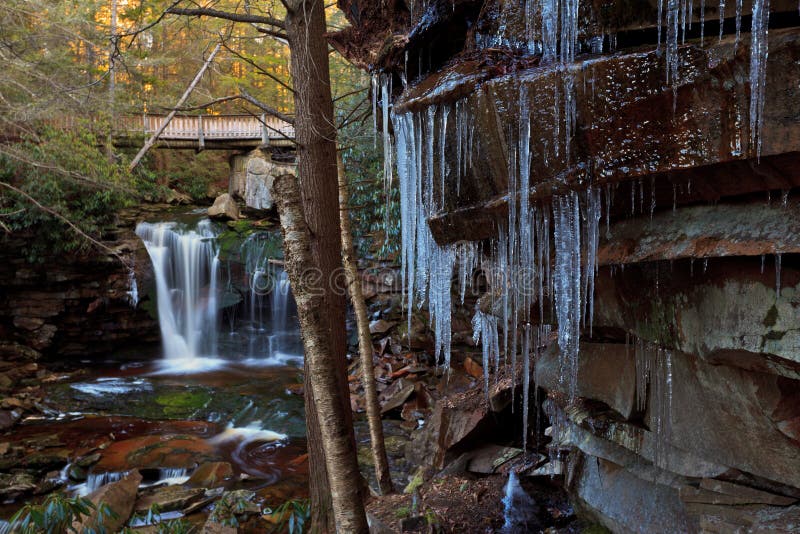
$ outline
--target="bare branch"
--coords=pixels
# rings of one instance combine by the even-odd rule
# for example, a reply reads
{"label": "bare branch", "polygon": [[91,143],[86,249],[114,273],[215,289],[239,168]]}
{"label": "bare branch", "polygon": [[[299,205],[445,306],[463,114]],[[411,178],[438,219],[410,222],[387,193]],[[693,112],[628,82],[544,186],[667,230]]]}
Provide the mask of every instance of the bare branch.
{"label": "bare branch", "polygon": [[290,93],[295,94],[295,89],[283,81],[273,74],[267,71],[251,59],[246,57],[237,51],[228,46],[227,43],[223,43],[224,48],[240,59],[253,67],[261,74],[271,79],[283,87],[287,89]]}
{"label": "bare branch", "polygon": [[108,246],[87,234],[66,217],[62,215],[53,209],[43,205],[33,197],[24,191],[4,181],[0,181],[0,186],[8,189],[22,196],[29,202],[33,204],[39,209],[59,219],[67,225],[81,237],[85,239],[99,248],[114,256],[125,266],[132,270],[133,267],[121,254]]}
{"label": "bare branch", "polygon": [[207,17],[218,18],[235,22],[262,24],[285,30],[285,25],[283,21],[269,17],[248,14],[234,13],[207,8],[187,8],[169,7],[166,12],[171,14],[200,17],[207,16]]}

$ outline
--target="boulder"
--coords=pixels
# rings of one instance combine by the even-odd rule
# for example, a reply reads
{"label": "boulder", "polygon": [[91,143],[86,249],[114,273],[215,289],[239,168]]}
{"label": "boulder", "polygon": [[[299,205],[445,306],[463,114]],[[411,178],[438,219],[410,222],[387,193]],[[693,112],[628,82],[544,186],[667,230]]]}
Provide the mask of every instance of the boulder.
{"label": "boulder", "polygon": [[163,512],[181,510],[203,499],[205,491],[200,488],[183,488],[176,486],[163,486],[155,488],[146,494],[140,496],[136,501],[134,509],[138,512],[144,512],[150,509],[153,505],[157,506],[159,511]]}
{"label": "boulder", "polygon": [[694,522],[689,516],[673,488],[637,477],[622,467],[606,460],[587,457],[579,466],[574,492],[576,509],[614,532],[693,532],[697,530]]}
{"label": "boulder", "polygon": [[15,499],[22,495],[30,493],[37,489],[36,479],[30,474],[26,472],[18,472],[10,474],[0,473],[0,497],[4,500]]}
{"label": "boulder", "polygon": [[[104,485],[90,494],[88,498],[96,507],[88,517],[72,524],[76,531],[82,532],[88,529],[99,531],[101,527],[109,532],[117,532],[126,524],[133,511],[139,485],[143,478],[138,471],[134,470],[119,481]],[[100,522],[99,514],[105,506],[114,514],[106,514]]]}
{"label": "boulder", "polygon": [[239,210],[238,206],[231,196],[227,193],[224,193],[217,197],[213,205],[208,210],[209,217],[226,220],[239,220]]}
{"label": "boulder", "polygon": [[216,488],[224,485],[234,476],[233,469],[230,463],[226,462],[208,462],[199,466],[194,472],[186,483],[186,485],[203,488]]}

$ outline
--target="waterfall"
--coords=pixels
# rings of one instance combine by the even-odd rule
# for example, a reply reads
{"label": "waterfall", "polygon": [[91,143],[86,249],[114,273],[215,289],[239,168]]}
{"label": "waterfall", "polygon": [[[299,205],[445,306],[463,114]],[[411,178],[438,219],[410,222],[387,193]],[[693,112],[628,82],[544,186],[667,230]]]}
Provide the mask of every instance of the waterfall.
{"label": "waterfall", "polygon": [[512,470],[509,474],[504,496],[502,500],[504,508],[504,523],[501,532],[511,534],[526,532],[538,532],[539,530],[537,522],[536,513],[537,506],[533,498],[521,487],[517,474]]}
{"label": "waterfall", "polygon": [[158,312],[165,359],[195,360],[202,356],[217,356],[218,306],[218,283],[219,259],[215,240],[217,233],[209,220],[202,220],[193,228],[187,228],[174,222],[140,223],[135,232],[143,241],[152,261],[156,282]]}
{"label": "waterfall", "polygon": [[[255,232],[242,241],[238,248],[223,247],[218,237],[219,232],[209,219],[205,219],[193,225],[174,222],[140,223],[135,230],[144,243],[152,261],[157,295],[157,306],[163,345],[165,372],[192,372],[208,370],[234,362],[257,365],[284,365],[302,363],[302,353],[297,322],[292,318],[297,314],[287,275],[274,259],[280,250],[280,240],[275,233]],[[219,335],[224,315],[230,320],[230,328],[223,337]],[[220,258],[221,247],[226,251]]]}

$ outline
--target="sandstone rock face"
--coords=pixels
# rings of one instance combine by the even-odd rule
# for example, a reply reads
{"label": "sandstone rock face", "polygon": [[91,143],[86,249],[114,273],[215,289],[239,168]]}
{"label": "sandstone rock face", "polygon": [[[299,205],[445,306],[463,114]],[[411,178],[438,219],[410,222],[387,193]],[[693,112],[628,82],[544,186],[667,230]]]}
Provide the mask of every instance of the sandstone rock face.
{"label": "sandstone rock face", "polygon": [[208,210],[209,217],[227,220],[238,220],[239,216],[239,210],[238,206],[231,196],[227,193],[224,193],[217,197],[214,203]]}
{"label": "sandstone rock face", "polygon": [[259,210],[271,210],[274,204],[271,194],[272,185],[275,177],[285,173],[295,174],[295,165],[276,161],[266,152],[260,149],[256,149],[248,153],[234,155],[231,159],[231,174],[229,188],[229,193],[233,196],[242,199],[247,207]]}
{"label": "sandstone rock face", "polygon": [[[420,181],[410,183],[416,198],[429,195],[436,201],[425,205],[428,228],[439,246],[479,240],[485,251],[519,240],[524,231],[513,226],[526,201],[551,224],[560,199],[591,186],[601,191],[603,205],[597,259],[588,256],[588,230],[561,240],[548,228],[545,251],[577,249],[572,271],[584,269],[581,284],[596,265],[593,317],[562,338],[581,336],[573,387],[568,369],[575,355],[553,344],[537,354],[534,375],[538,386],[546,390],[554,450],[571,450],[559,459],[578,508],[615,532],[725,532],[796,528],[800,487],[800,290],[798,209],[800,130],[799,68],[800,27],[786,15],[797,7],[783,1],[770,4],[769,56],[751,55],[749,25],[739,37],[728,31],[736,16],[728,9],[722,37],[701,42],[698,32],[664,53],[665,42],[655,42],[657,2],[621,1],[579,4],[575,59],[546,58],[543,46],[547,27],[536,23],[541,3],[500,0],[433,0],[414,10],[409,3],[339,0],[352,25],[332,42],[341,52],[394,82],[395,130],[415,132],[398,138],[422,164],[406,161]],[[481,412],[440,401],[425,431],[437,447],[427,452],[441,468],[467,447],[480,447]],[[763,125],[750,101],[757,83],[749,78],[753,59],[766,62]],[[480,309],[503,320],[503,295],[519,296],[514,291],[491,288]],[[550,309],[561,288],[543,292],[546,303],[531,312],[531,321],[558,327]],[[569,216],[570,221],[590,219],[587,195]],[[609,31],[625,38],[610,49],[604,40]],[[584,303],[572,293],[570,322]],[[750,13],[763,3],[744,3],[741,13]],[[667,55],[677,61],[667,76]],[[518,190],[527,171],[528,190]],[[570,274],[552,269],[554,278]]]}
{"label": "sandstone rock face", "polygon": [[[18,255],[24,235],[12,235],[3,237],[3,245],[0,249],[0,337],[0,356],[1,360],[29,359],[35,353],[85,356],[109,351],[135,340],[142,343],[159,341],[158,323],[140,307],[134,307],[130,301],[131,282],[130,271],[114,256],[94,248],[85,254],[61,255],[42,258],[42,265],[32,265]],[[137,214],[121,213],[117,226],[108,230],[105,243],[133,265],[139,294],[145,300],[152,275],[149,257],[133,231]]]}

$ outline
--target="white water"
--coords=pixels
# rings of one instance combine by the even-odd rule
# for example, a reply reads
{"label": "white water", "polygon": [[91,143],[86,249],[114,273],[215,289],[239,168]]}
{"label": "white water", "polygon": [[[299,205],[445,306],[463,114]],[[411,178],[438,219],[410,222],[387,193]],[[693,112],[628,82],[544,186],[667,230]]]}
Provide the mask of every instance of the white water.
{"label": "white water", "polygon": [[[302,352],[299,346],[298,326],[293,319],[295,310],[286,273],[273,261],[274,244],[267,233],[255,233],[243,242],[239,249],[240,265],[220,265],[215,228],[209,220],[202,220],[193,227],[183,226],[173,222],[142,223],[136,228],[151,257],[156,281],[157,302],[163,343],[164,363],[162,373],[202,372],[223,366],[233,360],[256,365],[284,365],[302,363]],[[221,310],[226,304],[230,328],[221,339]],[[243,304],[233,307],[236,293],[241,293]],[[244,291],[230,280],[234,274],[244,287]]]}
{"label": "white water", "polygon": [[512,469],[509,474],[508,480],[505,489],[504,497],[502,501],[504,506],[504,524],[502,528],[502,533],[515,534],[522,532],[527,532],[532,525],[531,524],[536,518],[536,504],[533,498],[521,487],[518,477]]}
{"label": "white water", "polygon": [[218,280],[219,264],[217,247],[215,240],[217,233],[210,221],[202,220],[194,229],[186,229],[173,222],[153,223],[139,223],[135,232],[143,240],[152,261],[156,282],[158,311],[165,359],[173,360],[179,367],[196,368],[200,358],[217,357],[218,329]]}

